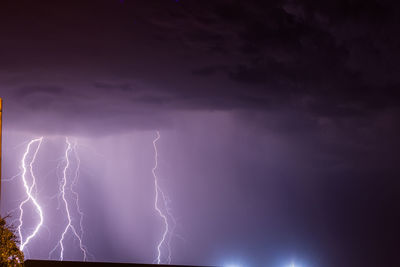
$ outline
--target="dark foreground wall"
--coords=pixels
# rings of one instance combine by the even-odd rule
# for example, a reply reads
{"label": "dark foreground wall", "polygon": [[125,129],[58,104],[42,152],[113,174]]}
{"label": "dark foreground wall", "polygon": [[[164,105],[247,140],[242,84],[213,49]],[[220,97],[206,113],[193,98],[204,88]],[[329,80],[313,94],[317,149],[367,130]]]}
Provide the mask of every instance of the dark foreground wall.
{"label": "dark foreground wall", "polygon": [[193,267],[195,266],[181,265],[165,265],[143,264],[137,264],[117,263],[113,263],[91,262],[83,262],[61,261],[54,261],[32,260],[28,260],[26,261],[25,262],[25,266],[28,267],[46,267],[50,266],[61,267],[92,267],[96,266],[103,267],[120,267],[118,266],[125,267],[137,267],[141,266],[146,267],[156,266],[161,267]]}

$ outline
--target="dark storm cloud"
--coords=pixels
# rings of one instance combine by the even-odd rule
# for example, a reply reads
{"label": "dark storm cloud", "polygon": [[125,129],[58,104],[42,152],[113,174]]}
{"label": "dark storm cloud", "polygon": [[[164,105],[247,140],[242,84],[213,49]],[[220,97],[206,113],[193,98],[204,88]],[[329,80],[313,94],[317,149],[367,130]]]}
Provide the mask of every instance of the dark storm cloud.
{"label": "dark storm cloud", "polygon": [[229,67],[225,66],[209,66],[207,67],[203,67],[196,69],[195,68],[192,72],[194,75],[207,76],[216,74],[219,71],[223,71],[227,69]]}
{"label": "dark storm cloud", "polygon": [[[369,109],[383,109],[396,106],[398,80],[399,40],[396,34],[399,6],[390,2],[358,1],[353,2],[329,1],[323,4],[311,1],[221,1],[215,2],[193,1],[157,1],[149,3],[99,1],[94,4],[84,1],[78,5],[71,2],[16,3],[7,0],[1,4],[2,37],[2,97],[14,104],[24,105],[26,101],[12,101],[26,96],[46,104],[66,96],[79,112],[86,113],[84,105],[96,110],[104,109],[104,99],[112,99],[106,108],[115,109],[138,110],[130,107],[139,103],[141,112],[198,109],[262,109],[285,105],[289,108],[300,108],[310,110],[317,115],[334,116],[344,114],[360,115]],[[74,84],[63,91],[66,82]],[[53,116],[62,116],[60,108]],[[139,123],[132,122],[133,127],[140,127]],[[138,80],[142,85],[134,85]]]}
{"label": "dark storm cloud", "polygon": [[22,87],[16,92],[16,96],[24,98],[25,97],[29,97],[35,94],[41,94],[54,95],[58,95],[63,93],[64,89],[60,87],[52,87],[36,86],[38,87],[32,86],[28,86],[26,87]]}
{"label": "dark storm cloud", "polygon": [[128,84],[129,83],[118,84],[114,84],[99,82],[95,82],[94,85],[95,87],[103,89],[107,89],[111,90],[113,89],[125,91],[129,91],[132,90],[132,85]]}

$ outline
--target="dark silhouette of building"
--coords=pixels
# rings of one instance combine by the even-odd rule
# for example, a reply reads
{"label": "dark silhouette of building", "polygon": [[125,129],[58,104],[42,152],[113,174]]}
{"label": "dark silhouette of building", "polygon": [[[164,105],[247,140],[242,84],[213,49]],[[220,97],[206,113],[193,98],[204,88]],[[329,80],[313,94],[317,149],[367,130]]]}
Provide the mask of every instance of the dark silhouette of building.
{"label": "dark silhouette of building", "polygon": [[166,265],[144,264],[121,263],[95,262],[85,262],[63,261],[58,261],[38,260],[26,260],[25,262],[25,266],[28,267],[64,267],[96,267],[131,267],[129,266],[136,267],[141,267],[139,266],[148,267],[156,266],[159,267],[194,267],[196,266],[182,265]]}

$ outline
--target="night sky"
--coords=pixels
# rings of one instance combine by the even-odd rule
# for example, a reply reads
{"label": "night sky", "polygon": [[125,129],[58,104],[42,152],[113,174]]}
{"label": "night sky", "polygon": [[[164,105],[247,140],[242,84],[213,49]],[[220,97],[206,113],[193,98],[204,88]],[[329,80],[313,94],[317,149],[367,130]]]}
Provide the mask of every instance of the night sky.
{"label": "night sky", "polygon": [[[1,213],[15,219],[19,216],[18,204],[26,197],[20,175],[10,181],[6,180],[20,173],[20,162],[28,141],[43,136],[44,140],[34,165],[37,183],[34,193],[44,209],[44,225],[25,251],[26,258],[48,259],[50,251],[57,243],[66,221],[62,203],[58,194],[60,175],[66,136],[77,143],[81,164],[79,182],[76,187],[84,217],[84,242],[95,261],[135,262],[152,263],[156,256],[156,248],[163,231],[162,220],[154,208],[154,179],[151,171],[155,164],[153,142],[159,130],[157,176],[176,222],[171,240],[172,264],[286,267],[293,263],[300,267],[399,266],[400,239],[400,100],[400,4],[396,1],[230,0],[142,0],[50,1],[0,0],[0,95],[4,102],[3,125],[3,171]],[[70,236],[66,239],[65,260],[83,260],[76,241]],[[32,205],[27,204],[25,232],[32,231],[38,218]],[[57,252],[49,258],[58,259]]]}

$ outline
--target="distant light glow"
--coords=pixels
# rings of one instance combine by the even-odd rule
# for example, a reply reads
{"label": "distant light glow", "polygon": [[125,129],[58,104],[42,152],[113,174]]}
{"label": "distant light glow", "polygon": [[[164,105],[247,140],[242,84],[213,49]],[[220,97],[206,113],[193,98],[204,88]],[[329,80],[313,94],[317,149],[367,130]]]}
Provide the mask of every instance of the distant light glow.
{"label": "distant light glow", "polygon": [[300,265],[298,265],[293,262],[291,264],[286,267],[300,267]]}

